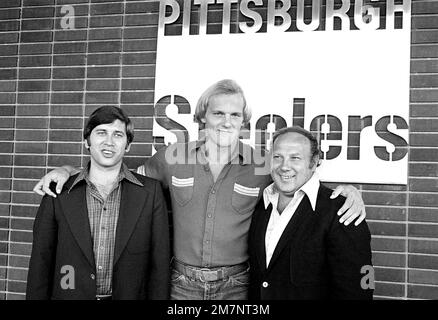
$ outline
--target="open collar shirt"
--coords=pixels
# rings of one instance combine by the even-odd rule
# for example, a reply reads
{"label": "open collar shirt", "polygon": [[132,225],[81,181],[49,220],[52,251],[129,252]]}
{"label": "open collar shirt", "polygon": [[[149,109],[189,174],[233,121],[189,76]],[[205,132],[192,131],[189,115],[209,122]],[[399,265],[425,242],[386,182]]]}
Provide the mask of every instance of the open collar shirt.
{"label": "open collar shirt", "polygon": [[304,185],[295,192],[292,199],[280,215],[278,211],[278,206],[279,194],[275,187],[274,182],[266,188],[263,193],[263,198],[265,209],[267,209],[270,203],[272,206],[272,210],[268,224],[265,236],[266,264],[267,268],[277,245],[285,229],[296,210],[304,197],[307,196],[311,204],[313,211],[315,211],[318,192],[319,191],[320,183],[319,179],[315,173]]}
{"label": "open collar shirt", "polygon": [[125,164],[122,165],[114,187],[110,192],[106,199],[103,199],[96,186],[90,181],[89,174],[89,170],[90,163],[81,171],[70,188],[69,191],[75,187],[80,181],[86,181],[86,198],[90,228],[96,267],[96,286],[98,295],[112,295],[112,285],[113,263],[115,243],[115,239],[121,199],[121,181],[125,179],[140,186],[144,186],[129,170]]}

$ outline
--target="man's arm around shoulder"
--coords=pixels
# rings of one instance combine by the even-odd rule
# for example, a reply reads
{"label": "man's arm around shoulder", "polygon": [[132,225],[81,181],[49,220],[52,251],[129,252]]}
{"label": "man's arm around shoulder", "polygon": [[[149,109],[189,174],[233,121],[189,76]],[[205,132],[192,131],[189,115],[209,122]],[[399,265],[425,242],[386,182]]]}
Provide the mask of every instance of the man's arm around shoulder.
{"label": "man's arm around shoulder", "polygon": [[165,153],[166,148],[162,148],[156,152],[153,156],[147,159],[144,164],[140,166],[136,169],[136,173],[145,176],[155,179],[161,182],[162,186],[167,189],[167,181],[166,177],[168,173],[168,168],[165,156],[166,152]]}

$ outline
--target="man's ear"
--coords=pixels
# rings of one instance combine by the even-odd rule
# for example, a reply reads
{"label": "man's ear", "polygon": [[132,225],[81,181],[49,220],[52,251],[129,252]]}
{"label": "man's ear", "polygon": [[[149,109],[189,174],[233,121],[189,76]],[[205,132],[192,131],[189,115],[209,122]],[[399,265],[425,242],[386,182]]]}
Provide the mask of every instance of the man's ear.
{"label": "man's ear", "polygon": [[321,159],[317,156],[318,157],[314,157],[312,160],[312,168],[314,172],[318,166],[319,167],[321,163]]}
{"label": "man's ear", "polygon": [[84,144],[87,150],[90,150],[90,145],[88,144],[88,140],[86,139],[84,139]]}
{"label": "man's ear", "polygon": [[125,152],[129,152],[130,150],[130,148],[131,144],[127,144],[126,149],[125,147]]}

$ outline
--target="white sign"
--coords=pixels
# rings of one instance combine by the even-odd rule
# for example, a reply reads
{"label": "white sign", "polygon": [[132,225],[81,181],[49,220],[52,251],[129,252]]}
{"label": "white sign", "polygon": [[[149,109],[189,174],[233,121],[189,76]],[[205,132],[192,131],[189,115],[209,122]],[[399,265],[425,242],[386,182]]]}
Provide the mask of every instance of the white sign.
{"label": "white sign", "polygon": [[[250,138],[245,141],[254,146],[256,129],[272,132],[280,126],[302,125],[307,129],[319,133],[324,159],[319,174],[323,181],[364,183],[407,184],[410,48],[410,1],[404,0],[402,4],[395,5],[393,0],[386,0],[385,15],[381,16],[382,8],[369,1],[357,0],[351,4],[349,0],[337,1],[343,5],[333,8],[333,0],[322,1],[316,0],[305,2],[313,5],[311,23],[304,15],[304,0],[292,1],[298,8],[291,10],[291,1],[270,1],[244,1],[230,0],[182,1],[169,0],[161,2],[156,66],[155,103],[166,106],[156,111],[153,132],[154,137],[164,137],[165,143],[176,142],[172,129],[186,129],[190,140],[198,139],[198,126],[193,121],[193,115],[198,97],[207,87],[220,79],[235,79],[243,89],[252,112]],[[213,4],[215,10],[222,10],[222,32],[209,35],[208,20]],[[230,27],[230,8],[236,9],[245,19],[239,22],[233,33]],[[190,10],[198,10],[199,18],[196,22],[199,26],[194,35],[190,31]],[[267,10],[265,21],[259,12],[258,7]],[[341,22],[341,30],[335,30],[336,20]],[[348,19],[347,11],[354,12],[354,19]],[[399,25],[395,24],[396,16],[401,16]],[[160,115],[167,118],[159,120]]]}

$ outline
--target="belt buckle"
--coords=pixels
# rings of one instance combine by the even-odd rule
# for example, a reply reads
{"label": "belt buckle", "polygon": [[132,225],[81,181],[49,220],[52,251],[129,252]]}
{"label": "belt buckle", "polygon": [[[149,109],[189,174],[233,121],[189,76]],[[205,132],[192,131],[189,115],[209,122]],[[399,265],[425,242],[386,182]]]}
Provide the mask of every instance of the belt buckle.
{"label": "belt buckle", "polygon": [[200,271],[201,271],[200,276],[200,280],[203,282],[215,281],[218,280],[218,271],[211,271],[210,269],[206,268],[201,268]]}

